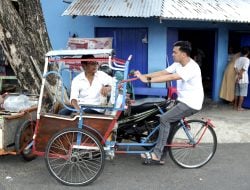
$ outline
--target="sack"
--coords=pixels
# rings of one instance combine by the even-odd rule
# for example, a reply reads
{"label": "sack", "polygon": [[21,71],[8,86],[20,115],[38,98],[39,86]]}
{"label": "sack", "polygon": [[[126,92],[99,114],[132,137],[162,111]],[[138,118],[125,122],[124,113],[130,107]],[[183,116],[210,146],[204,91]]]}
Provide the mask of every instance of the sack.
{"label": "sack", "polygon": [[10,96],[6,97],[3,104],[3,108],[7,111],[14,112],[18,112],[22,110],[26,109],[32,106],[31,104],[33,103],[29,102],[29,98],[25,95],[20,95],[18,96]]}

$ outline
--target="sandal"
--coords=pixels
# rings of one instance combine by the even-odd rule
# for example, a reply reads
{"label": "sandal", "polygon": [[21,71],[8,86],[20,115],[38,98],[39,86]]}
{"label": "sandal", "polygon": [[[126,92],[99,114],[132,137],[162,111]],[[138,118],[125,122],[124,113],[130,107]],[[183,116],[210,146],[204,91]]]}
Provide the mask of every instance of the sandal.
{"label": "sandal", "polygon": [[159,165],[164,165],[165,164],[165,160],[160,160],[159,163]]}
{"label": "sandal", "polygon": [[144,159],[143,164],[150,165],[154,164],[158,165],[162,165],[166,162],[156,159],[153,159],[153,157],[156,158],[158,157],[153,153],[151,152],[147,152],[142,154],[141,153],[141,158]]}

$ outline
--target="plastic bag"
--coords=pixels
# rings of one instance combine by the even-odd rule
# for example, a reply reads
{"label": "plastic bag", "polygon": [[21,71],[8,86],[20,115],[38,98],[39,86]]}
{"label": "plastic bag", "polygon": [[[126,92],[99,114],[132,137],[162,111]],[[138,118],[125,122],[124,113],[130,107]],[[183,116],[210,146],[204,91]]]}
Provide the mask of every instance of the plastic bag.
{"label": "plastic bag", "polygon": [[6,97],[3,104],[3,108],[7,111],[14,112],[18,112],[22,110],[26,109],[32,106],[30,102],[29,103],[29,98],[25,95],[20,95],[18,96],[10,96]]}

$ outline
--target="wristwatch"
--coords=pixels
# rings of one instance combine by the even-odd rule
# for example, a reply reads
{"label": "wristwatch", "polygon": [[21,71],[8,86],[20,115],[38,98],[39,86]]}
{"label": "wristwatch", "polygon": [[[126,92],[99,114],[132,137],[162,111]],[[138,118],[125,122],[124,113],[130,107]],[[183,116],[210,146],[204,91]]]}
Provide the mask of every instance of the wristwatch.
{"label": "wristwatch", "polygon": [[150,88],[151,86],[151,77],[147,77],[147,83]]}
{"label": "wristwatch", "polygon": [[151,82],[151,77],[147,77],[147,81],[150,82]]}

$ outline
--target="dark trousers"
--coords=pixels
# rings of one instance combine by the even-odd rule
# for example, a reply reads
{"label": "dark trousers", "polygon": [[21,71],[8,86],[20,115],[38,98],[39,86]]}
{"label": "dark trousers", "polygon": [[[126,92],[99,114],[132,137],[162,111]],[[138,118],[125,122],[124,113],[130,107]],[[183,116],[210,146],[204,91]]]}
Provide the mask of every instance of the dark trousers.
{"label": "dark trousers", "polygon": [[[64,109],[59,110],[58,114],[61,115],[72,115],[70,114],[75,113],[75,111],[72,111],[66,108],[62,108]],[[99,112],[90,108],[86,108],[85,110],[84,108],[84,113],[97,114],[103,114]],[[73,107],[70,108],[75,109]]]}
{"label": "dark trousers", "polygon": [[169,135],[170,127],[170,123],[172,123],[181,120],[182,118],[190,116],[199,111],[194,109],[193,109],[181,102],[178,102],[177,104],[168,111],[161,115],[160,116],[160,127],[159,134],[156,146],[154,147],[153,151],[159,159],[160,157],[161,159],[163,152],[163,150],[167,142],[168,137]]}

